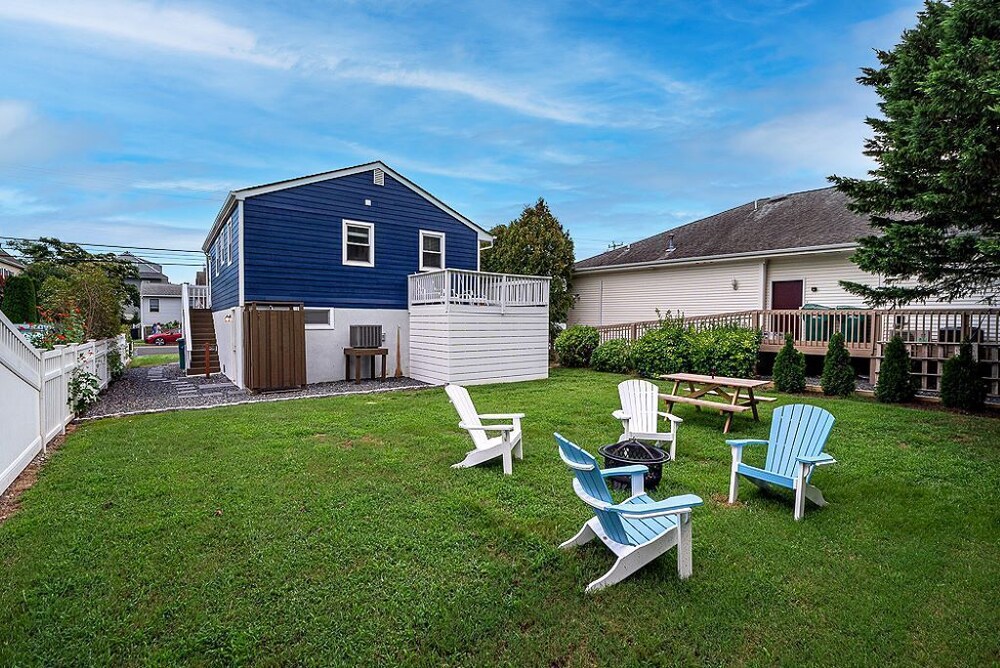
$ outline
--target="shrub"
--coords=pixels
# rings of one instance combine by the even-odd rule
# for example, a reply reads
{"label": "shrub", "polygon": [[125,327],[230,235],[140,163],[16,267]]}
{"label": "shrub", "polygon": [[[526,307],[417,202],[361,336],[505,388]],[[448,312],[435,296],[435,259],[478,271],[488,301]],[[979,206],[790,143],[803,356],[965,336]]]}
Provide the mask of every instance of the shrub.
{"label": "shrub", "polygon": [[671,324],[647,331],[633,346],[633,353],[636,369],[643,376],[654,378],[662,375],[684,371],[689,368],[691,331],[675,324]]}
{"label": "shrub", "polygon": [[783,347],[776,357],[773,370],[773,379],[774,385],[777,391],[795,393],[805,391],[805,356],[795,349],[792,333],[788,333]]}
{"label": "shrub", "polygon": [[825,395],[832,396],[848,396],[854,393],[856,387],[855,374],[851,361],[850,354],[845,345],[844,335],[837,331],[831,337],[825,358],[821,380],[821,386]]}
{"label": "shrub", "polygon": [[5,282],[2,302],[0,302],[0,310],[14,323],[33,323],[38,321],[38,315],[35,286],[33,280],[28,276],[23,274],[9,277]]}
{"label": "shrub", "polygon": [[80,366],[72,371],[68,385],[68,404],[75,414],[80,414],[96,401],[100,388],[98,377]]}
{"label": "shrub", "polygon": [[753,374],[756,366],[762,335],[759,330],[730,326],[695,331],[691,336],[689,371],[700,374],[736,377],[748,377]]}
{"label": "shrub", "polygon": [[585,367],[589,365],[592,354],[600,342],[600,336],[595,327],[576,325],[566,329],[557,336],[554,345],[561,365],[567,367]]}
{"label": "shrub", "polygon": [[613,339],[601,344],[594,350],[590,362],[593,370],[625,374],[630,373],[635,369],[632,344],[627,339]]}
{"label": "shrub", "polygon": [[885,349],[875,390],[875,396],[878,401],[888,403],[906,402],[912,400],[915,394],[915,387],[914,378],[910,375],[911,363],[909,354],[900,336],[896,335],[890,340]]}
{"label": "shrub", "polygon": [[941,385],[941,398],[943,406],[961,409],[965,411],[979,411],[983,409],[987,392],[987,387],[980,366],[973,357],[971,344],[966,339],[960,346],[959,354],[947,360],[943,366]]}

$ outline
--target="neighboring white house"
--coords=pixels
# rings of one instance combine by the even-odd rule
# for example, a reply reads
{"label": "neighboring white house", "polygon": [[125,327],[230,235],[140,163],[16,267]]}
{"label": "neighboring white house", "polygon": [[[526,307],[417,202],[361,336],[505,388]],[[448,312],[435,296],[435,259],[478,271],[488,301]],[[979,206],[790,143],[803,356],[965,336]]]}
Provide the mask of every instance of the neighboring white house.
{"label": "neighboring white house", "polygon": [[[757,200],[575,263],[572,289],[577,301],[569,316],[570,324],[605,325],[655,320],[658,312],[695,316],[755,309],[796,309],[806,304],[865,307],[859,298],[845,291],[840,280],[876,285],[882,278],[861,271],[850,259],[859,238],[873,233],[866,219],[848,210],[846,196],[831,187]],[[970,306],[979,302],[972,298],[951,305]]]}
{"label": "neighboring white house", "polygon": [[181,321],[183,316],[181,294],[182,286],[168,283],[156,283],[142,282],[140,286],[140,295],[141,299],[140,318],[143,336],[147,335],[154,324],[163,324]]}
{"label": "neighboring white house", "polygon": [[19,274],[23,271],[24,265],[15,259],[9,254],[2,249],[0,249],[0,280],[7,278],[7,277]]}

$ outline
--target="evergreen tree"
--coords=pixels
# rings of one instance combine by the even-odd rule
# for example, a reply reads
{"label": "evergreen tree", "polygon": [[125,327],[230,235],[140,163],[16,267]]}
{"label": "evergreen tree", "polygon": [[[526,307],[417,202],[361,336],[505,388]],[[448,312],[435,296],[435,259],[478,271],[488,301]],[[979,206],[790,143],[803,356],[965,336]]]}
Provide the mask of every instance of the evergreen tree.
{"label": "evergreen tree", "polygon": [[776,389],[781,392],[798,393],[805,391],[806,384],[805,367],[805,356],[794,347],[794,340],[792,334],[787,333],[783,347],[776,357],[773,370],[773,382]]}
{"label": "evergreen tree", "polygon": [[856,385],[855,374],[849,352],[846,347],[843,334],[839,332],[832,334],[828,347],[828,351],[825,357],[821,381],[822,391],[829,396],[849,396],[855,391]]}
{"label": "evergreen tree", "polygon": [[941,396],[942,404],[947,407],[957,408],[966,411],[977,412],[983,409],[987,393],[987,387],[980,366],[973,357],[971,343],[966,339],[960,346],[959,354],[947,360],[943,365],[941,384]]}
{"label": "evergreen tree", "polygon": [[[877,234],[862,239],[852,259],[862,270],[887,277],[887,283],[874,287],[844,281],[843,286],[872,305],[900,304],[932,298],[951,300],[981,293],[993,298],[1000,293],[1000,145],[1000,3],[995,0],[927,0],[915,27],[903,33],[900,43],[890,51],[876,51],[880,66],[863,69],[858,81],[879,94],[881,117],[866,119],[875,135],[865,142],[865,153],[878,163],[867,180],[831,176],[838,189],[850,197],[853,211],[868,216]],[[899,282],[905,279],[918,279],[918,284]]]}
{"label": "evergreen tree", "polygon": [[14,323],[33,323],[38,321],[38,312],[34,282],[27,276],[22,274],[9,277],[5,282],[3,297],[0,303],[0,310]]}
{"label": "evergreen tree", "polygon": [[559,332],[554,325],[565,322],[574,300],[570,291],[574,258],[574,245],[567,232],[552,213],[544,199],[539,198],[534,205],[525,207],[520,216],[506,225],[498,225],[490,231],[494,238],[493,247],[483,250],[481,266],[484,271],[530,275],[551,276],[549,301],[550,319],[550,337]]}
{"label": "evergreen tree", "polygon": [[910,373],[911,367],[910,356],[902,339],[899,335],[895,335],[886,346],[879,370],[878,381],[875,388],[875,396],[878,401],[886,403],[892,403],[907,402],[913,399],[916,389],[914,379]]}

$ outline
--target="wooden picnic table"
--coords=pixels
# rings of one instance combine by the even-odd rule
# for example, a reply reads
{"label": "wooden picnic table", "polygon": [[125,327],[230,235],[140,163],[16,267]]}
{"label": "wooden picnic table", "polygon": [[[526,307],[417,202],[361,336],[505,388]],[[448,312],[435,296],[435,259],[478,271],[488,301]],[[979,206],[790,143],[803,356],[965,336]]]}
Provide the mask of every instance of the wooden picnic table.
{"label": "wooden picnic table", "polygon": [[[699,410],[703,408],[718,410],[727,416],[724,426],[723,433],[729,432],[734,414],[748,410],[752,411],[754,419],[759,421],[757,404],[761,402],[772,402],[775,398],[755,396],[754,390],[768,385],[770,381],[684,373],[678,373],[659,376],[664,380],[673,381],[674,385],[670,394],[658,395],[666,404],[669,413],[676,402],[693,405]],[[682,385],[686,385],[687,394],[682,394]],[[745,390],[746,396],[740,397]]]}

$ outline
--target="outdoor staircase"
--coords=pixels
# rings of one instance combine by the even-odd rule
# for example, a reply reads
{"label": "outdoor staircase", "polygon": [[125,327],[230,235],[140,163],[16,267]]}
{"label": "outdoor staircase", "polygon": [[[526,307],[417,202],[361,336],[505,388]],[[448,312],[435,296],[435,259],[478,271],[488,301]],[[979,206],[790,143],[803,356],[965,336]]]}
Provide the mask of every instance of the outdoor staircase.
{"label": "outdoor staircase", "polygon": [[210,373],[218,373],[221,369],[218,354],[212,311],[208,309],[201,309],[191,308],[189,312],[191,331],[191,341],[187,342],[188,348],[191,352],[190,361],[187,371],[188,376],[205,374],[205,344],[209,345],[210,350],[208,354],[208,367]]}

